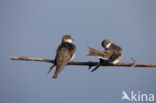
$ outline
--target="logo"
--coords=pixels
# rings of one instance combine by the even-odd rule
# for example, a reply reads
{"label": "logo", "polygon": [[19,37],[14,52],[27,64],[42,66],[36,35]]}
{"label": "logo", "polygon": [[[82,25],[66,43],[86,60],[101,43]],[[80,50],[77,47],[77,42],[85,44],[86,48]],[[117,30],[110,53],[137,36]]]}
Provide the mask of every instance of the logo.
{"label": "logo", "polygon": [[149,102],[153,102],[154,100],[154,94],[150,93],[143,93],[139,91],[138,92],[130,91],[130,93],[128,93],[124,91],[122,91],[122,95],[124,96],[121,97],[121,101],[128,100],[126,101],[137,102],[144,102],[142,101]]}

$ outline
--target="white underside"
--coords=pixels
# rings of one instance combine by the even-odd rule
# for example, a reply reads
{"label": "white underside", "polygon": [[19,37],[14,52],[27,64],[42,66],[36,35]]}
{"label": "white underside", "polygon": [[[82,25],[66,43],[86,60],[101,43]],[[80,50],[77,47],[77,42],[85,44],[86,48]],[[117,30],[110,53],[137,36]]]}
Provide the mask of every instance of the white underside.
{"label": "white underside", "polygon": [[[121,59],[121,57],[118,58],[111,63],[115,64],[119,63],[119,62]],[[105,60],[108,60],[108,58],[104,58],[99,56],[89,56],[92,57],[97,58]]]}
{"label": "white underside", "polygon": [[71,61],[74,59],[75,55],[74,53],[70,60]]}
{"label": "white underside", "polygon": [[121,57],[118,58],[114,61],[111,63],[115,64],[119,63],[119,62],[121,59]]}
{"label": "white underside", "polygon": [[98,57],[99,58],[104,60],[108,60],[108,58]]}
{"label": "white underside", "polygon": [[65,42],[72,43],[72,40],[70,39],[66,39]]}
{"label": "white underside", "polygon": [[106,48],[109,48],[111,44],[112,43],[110,43],[106,45]]}
{"label": "white underside", "polygon": [[92,57],[101,59],[106,60],[108,60],[108,58],[104,58],[99,56],[90,56]]}
{"label": "white underside", "polygon": [[119,63],[120,60],[118,59],[114,61],[113,60],[113,64],[115,64]]}

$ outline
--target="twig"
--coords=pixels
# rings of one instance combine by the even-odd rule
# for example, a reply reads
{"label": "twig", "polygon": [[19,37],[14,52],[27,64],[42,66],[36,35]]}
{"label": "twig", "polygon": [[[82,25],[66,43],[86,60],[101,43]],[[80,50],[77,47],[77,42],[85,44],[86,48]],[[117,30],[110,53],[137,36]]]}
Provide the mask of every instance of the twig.
{"label": "twig", "polygon": [[136,66],[136,62],[137,63],[135,58],[131,57],[132,61],[133,61],[133,65],[130,67],[134,67],[133,68]]}
{"label": "twig", "polygon": [[[13,56],[8,58],[12,60],[16,60],[31,61],[37,61],[41,62],[54,63],[54,60],[48,59],[39,58],[27,57],[19,57]],[[97,65],[98,62],[90,62],[92,61],[86,62],[78,62],[72,61],[67,64],[69,65],[76,65],[89,66],[93,66]],[[118,66],[127,67],[131,67],[134,63],[128,62],[120,62],[120,63],[113,65],[109,65],[103,64],[100,66]],[[156,67],[156,63],[136,63],[135,62],[135,67]]]}

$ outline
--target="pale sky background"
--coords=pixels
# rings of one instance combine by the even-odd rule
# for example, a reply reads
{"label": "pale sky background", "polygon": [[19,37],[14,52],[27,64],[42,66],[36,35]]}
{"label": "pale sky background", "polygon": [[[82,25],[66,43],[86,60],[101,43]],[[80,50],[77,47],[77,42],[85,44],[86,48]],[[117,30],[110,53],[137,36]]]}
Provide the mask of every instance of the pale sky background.
{"label": "pale sky background", "polygon": [[[47,73],[51,64],[39,62],[13,61],[9,60],[8,57],[13,56],[42,57],[40,58],[54,59],[57,47],[59,45],[64,34],[71,34],[75,40],[74,43],[77,47],[77,53],[74,61],[99,61],[96,59],[87,57],[88,50],[88,46],[101,50],[104,50],[101,46],[101,41],[105,39],[109,39],[123,48],[123,58],[120,62],[132,62],[131,57],[135,57],[138,62],[147,62],[151,63],[156,62],[156,7],[156,0],[0,0],[0,58],[0,103],[120,103],[123,89],[128,93],[132,90],[136,92],[140,91],[142,93],[153,93],[156,97],[156,68],[148,68],[112,67],[102,67],[92,74],[87,66],[67,66],[56,80],[51,79],[54,71],[47,76]],[[130,102],[124,101],[121,103],[128,103]]]}

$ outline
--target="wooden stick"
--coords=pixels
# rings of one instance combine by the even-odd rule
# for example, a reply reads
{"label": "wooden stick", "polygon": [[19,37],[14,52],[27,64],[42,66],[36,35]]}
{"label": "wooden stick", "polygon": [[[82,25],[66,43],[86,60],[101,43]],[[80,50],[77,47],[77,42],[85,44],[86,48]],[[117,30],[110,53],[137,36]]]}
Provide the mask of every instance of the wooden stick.
{"label": "wooden stick", "polygon": [[[54,63],[54,60],[48,59],[39,58],[29,57],[20,57],[12,56],[8,58],[11,60],[15,60],[30,61],[37,61],[41,62]],[[89,66],[93,66],[97,65],[98,62],[90,62],[92,61],[86,62],[80,62],[72,61],[67,64],[69,65],[76,65]],[[104,64],[100,66],[116,66],[127,67],[131,67],[134,63],[135,62],[130,63],[132,62],[120,62],[120,63],[113,65],[106,65]],[[156,67],[156,63],[137,63],[136,61],[135,66],[136,67]]]}

